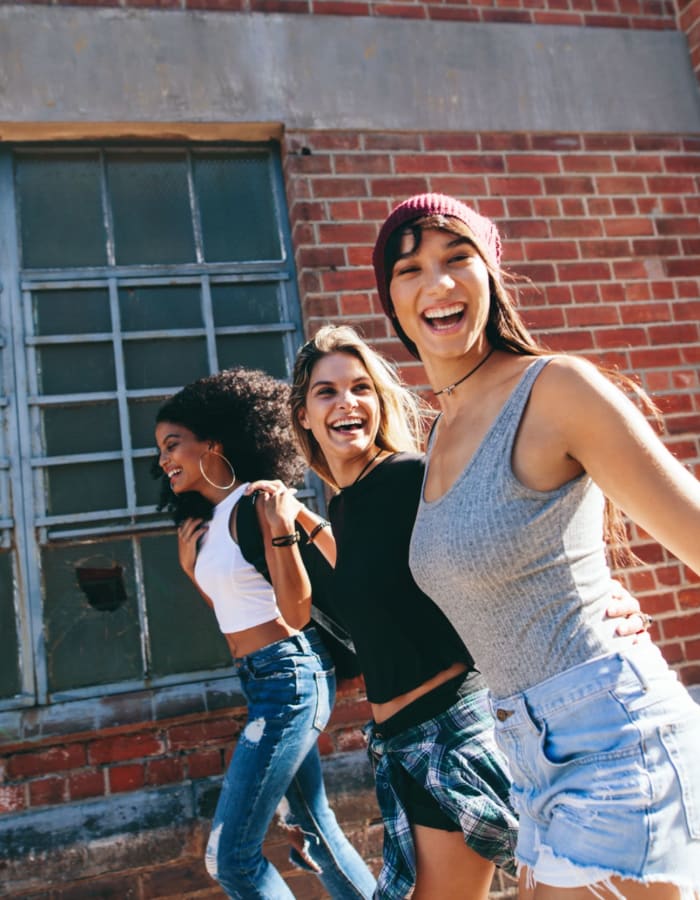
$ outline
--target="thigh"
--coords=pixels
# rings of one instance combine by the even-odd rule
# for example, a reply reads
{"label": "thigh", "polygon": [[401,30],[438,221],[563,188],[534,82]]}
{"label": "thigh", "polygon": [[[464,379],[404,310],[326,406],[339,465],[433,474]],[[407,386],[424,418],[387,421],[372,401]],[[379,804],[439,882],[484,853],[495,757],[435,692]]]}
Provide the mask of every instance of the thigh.
{"label": "thigh", "polygon": [[466,896],[472,900],[486,900],[495,870],[494,865],[465,844],[462,833],[416,825],[412,827],[416,856],[416,886],[411,900],[463,900]]}

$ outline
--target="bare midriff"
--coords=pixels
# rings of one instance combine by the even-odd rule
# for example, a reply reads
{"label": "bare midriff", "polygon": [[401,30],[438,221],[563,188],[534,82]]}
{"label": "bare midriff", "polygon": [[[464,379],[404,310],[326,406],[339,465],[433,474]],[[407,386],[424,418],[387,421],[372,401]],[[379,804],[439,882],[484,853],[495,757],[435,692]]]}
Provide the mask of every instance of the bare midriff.
{"label": "bare midriff", "polygon": [[231,653],[234,658],[244,657],[271,644],[295,634],[300,634],[299,630],[291,627],[280,617],[241,631],[224,634]]}

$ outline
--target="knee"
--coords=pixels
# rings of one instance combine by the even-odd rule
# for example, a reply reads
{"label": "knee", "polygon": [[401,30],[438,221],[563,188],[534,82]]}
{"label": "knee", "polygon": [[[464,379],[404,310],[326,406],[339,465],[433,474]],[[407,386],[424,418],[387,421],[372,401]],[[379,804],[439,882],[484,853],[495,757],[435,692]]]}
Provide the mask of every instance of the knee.
{"label": "knee", "polygon": [[263,859],[260,847],[246,848],[239,843],[222,840],[223,824],[219,824],[212,829],[206,849],[205,856],[205,867],[209,875],[220,884],[233,896],[244,896],[246,889],[256,882]]}

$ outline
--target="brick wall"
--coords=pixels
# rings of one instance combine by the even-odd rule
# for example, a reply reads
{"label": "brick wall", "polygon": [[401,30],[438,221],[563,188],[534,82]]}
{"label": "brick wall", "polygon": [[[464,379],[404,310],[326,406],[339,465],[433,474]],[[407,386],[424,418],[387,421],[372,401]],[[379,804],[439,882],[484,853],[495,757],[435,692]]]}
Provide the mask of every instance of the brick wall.
{"label": "brick wall", "polygon": [[[175,10],[203,10],[233,13],[278,13],[316,15],[370,16],[439,21],[486,22],[647,29],[676,29],[676,11],[673,0],[375,0],[258,0],[35,0],[46,5],[70,6],[75,5],[83,6]],[[14,5],[22,5],[22,0]]]}
{"label": "brick wall", "polygon": [[[527,323],[540,340],[553,349],[571,351],[637,376],[664,413],[667,445],[700,477],[700,329],[700,195],[700,137],[689,135],[644,136],[621,134],[375,134],[310,132],[288,134],[286,142],[287,185],[303,313],[309,334],[326,320],[356,324],[378,349],[399,363],[403,378],[420,388],[427,387],[422,367],[407,354],[380,311],[371,266],[371,250],[379,225],[394,203],[412,193],[433,190],[455,194],[498,222],[504,237],[504,267],[531,279],[532,287],[520,287],[519,298]],[[700,682],[700,580],[636,528],[631,529],[634,549],[647,565],[628,571],[628,581],[655,620],[654,637],[687,684]]]}

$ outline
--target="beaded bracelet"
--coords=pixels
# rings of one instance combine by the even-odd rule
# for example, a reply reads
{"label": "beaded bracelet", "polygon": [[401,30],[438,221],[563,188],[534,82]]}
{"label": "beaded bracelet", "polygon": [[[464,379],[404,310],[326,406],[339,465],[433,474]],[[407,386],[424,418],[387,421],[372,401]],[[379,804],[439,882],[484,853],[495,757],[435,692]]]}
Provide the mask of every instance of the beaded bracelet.
{"label": "beaded bracelet", "polygon": [[298,532],[292,533],[274,537],[271,540],[272,546],[277,547],[284,547],[291,546],[299,542],[300,538]]}
{"label": "beaded bracelet", "polygon": [[321,530],[326,527],[330,527],[331,523],[324,519],[319,522],[316,525],[308,535],[306,542],[307,545],[312,543]]}

